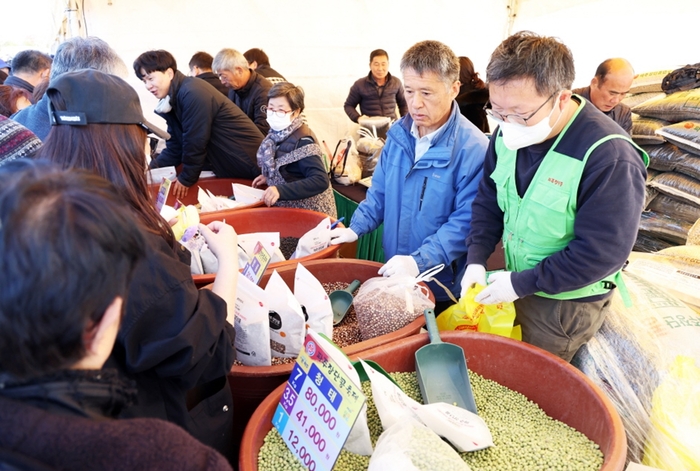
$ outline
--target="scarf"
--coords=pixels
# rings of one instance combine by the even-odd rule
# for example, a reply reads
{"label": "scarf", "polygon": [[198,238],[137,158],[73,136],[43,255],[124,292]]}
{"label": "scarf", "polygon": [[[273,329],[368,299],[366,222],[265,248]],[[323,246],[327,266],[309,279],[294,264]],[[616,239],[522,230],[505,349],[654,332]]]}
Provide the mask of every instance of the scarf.
{"label": "scarf", "polygon": [[256,154],[258,164],[261,169],[263,175],[268,179],[275,173],[277,164],[275,160],[276,151],[278,144],[286,139],[304,123],[299,115],[298,117],[294,119],[289,127],[279,131],[270,130],[267,135],[263,140]]}

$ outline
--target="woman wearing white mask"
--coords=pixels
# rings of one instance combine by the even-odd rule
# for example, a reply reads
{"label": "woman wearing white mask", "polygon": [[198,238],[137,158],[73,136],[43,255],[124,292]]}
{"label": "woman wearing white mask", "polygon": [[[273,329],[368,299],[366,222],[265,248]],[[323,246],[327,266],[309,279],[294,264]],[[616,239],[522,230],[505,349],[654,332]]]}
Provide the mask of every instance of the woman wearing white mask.
{"label": "woman wearing white mask", "polygon": [[268,93],[267,118],[270,130],[258,149],[257,160],[262,172],[253,182],[254,187],[268,185],[263,196],[266,205],[302,208],[321,212],[337,218],[335,202],[329,178],[323,163],[321,149],[314,134],[303,121],[300,116],[304,109],[304,93],[301,88],[288,82],[282,82],[273,86]]}

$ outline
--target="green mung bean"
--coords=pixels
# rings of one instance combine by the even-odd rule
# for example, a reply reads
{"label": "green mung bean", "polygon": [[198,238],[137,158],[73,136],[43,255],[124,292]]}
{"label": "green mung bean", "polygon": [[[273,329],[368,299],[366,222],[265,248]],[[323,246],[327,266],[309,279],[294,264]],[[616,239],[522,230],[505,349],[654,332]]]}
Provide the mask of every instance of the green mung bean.
{"label": "green mung bean", "polygon": [[[550,470],[575,471],[593,471],[601,468],[603,461],[603,455],[598,446],[582,434],[565,424],[549,417],[536,405],[520,394],[470,371],[471,384],[479,414],[488,425],[494,439],[494,446],[488,449],[460,454],[473,471]],[[258,469],[262,471],[291,471],[304,469],[287,448],[274,427],[267,435],[259,452]],[[367,416],[371,439],[374,446],[382,431],[381,421],[371,397],[371,385],[366,381],[362,386],[367,398]],[[343,450],[333,471],[364,471],[368,467],[369,457],[355,455]],[[393,377],[408,396],[422,403],[416,373],[407,373],[391,373]]]}

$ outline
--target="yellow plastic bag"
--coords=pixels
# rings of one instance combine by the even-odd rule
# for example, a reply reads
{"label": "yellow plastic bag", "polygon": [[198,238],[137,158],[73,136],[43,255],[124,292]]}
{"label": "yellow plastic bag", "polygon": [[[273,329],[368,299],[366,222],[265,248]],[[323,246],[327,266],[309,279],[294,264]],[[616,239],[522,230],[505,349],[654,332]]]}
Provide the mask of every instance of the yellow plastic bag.
{"label": "yellow plastic bag", "polygon": [[515,314],[515,308],[513,303],[501,303],[493,305],[483,305],[474,300],[475,296],[486,287],[478,284],[468,289],[458,303],[443,311],[436,319],[439,330],[469,330],[488,333],[521,340],[520,326],[514,326]]}
{"label": "yellow plastic bag", "polygon": [[642,464],[669,471],[684,470],[700,470],[700,369],[696,366],[693,358],[679,355],[674,360],[667,375],[654,393],[652,401],[651,419],[652,427],[648,435]]}

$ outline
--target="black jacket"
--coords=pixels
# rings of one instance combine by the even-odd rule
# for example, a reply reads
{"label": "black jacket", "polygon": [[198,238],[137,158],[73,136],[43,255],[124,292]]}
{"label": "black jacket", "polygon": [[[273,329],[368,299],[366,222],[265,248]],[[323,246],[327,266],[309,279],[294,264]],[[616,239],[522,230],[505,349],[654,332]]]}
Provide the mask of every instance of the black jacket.
{"label": "black jacket", "polygon": [[[280,167],[279,172],[287,184],[277,186],[280,196],[280,200],[297,200],[314,196],[326,190],[330,184],[329,177],[320,155],[312,155],[295,162]],[[276,151],[276,159],[294,150],[318,142],[314,134],[306,125],[302,126],[280,143]]]}
{"label": "black jacket", "polygon": [[486,113],[483,108],[489,99],[489,93],[487,88],[481,89],[473,89],[460,94],[456,97],[456,101],[459,107],[461,114],[465,117],[484,133],[489,133],[490,131]]}
{"label": "black jacket", "polygon": [[[138,403],[122,411],[121,417],[154,417],[168,420],[181,426],[203,442],[227,454],[229,450],[220,448],[221,434],[233,430],[233,405],[226,377],[234,360],[232,327],[226,321],[227,311],[226,302],[209,290],[199,290],[195,287],[189,268],[190,254],[183,246],[174,251],[160,236],[149,234],[147,257],[138,264],[130,285],[125,313],[115,346],[107,364],[137,383]],[[188,411],[186,397],[188,390],[205,385],[210,390],[205,401]]]}
{"label": "black jacket", "polygon": [[205,72],[196,76],[196,77],[201,79],[205,81],[210,84],[225,96],[229,95],[228,94],[228,89],[221,81],[217,75],[212,72]]}
{"label": "black jacket", "polygon": [[[353,122],[357,122],[360,115],[371,116],[382,116],[394,119],[398,118],[395,110],[398,104],[400,116],[406,115],[408,111],[407,104],[404,95],[404,90],[401,81],[388,73],[384,86],[379,86],[374,79],[371,72],[367,76],[356,81],[351,88],[344,105],[345,112]],[[356,108],[359,104],[361,113],[358,113]]]}
{"label": "black jacket", "polygon": [[279,78],[286,82],[286,78],[274,69],[267,65],[259,65],[255,70],[255,72],[262,76],[266,78]]}
{"label": "black jacket", "polygon": [[227,96],[254,122],[263,135],[266,135],[270,128],[267,122],[267,115],[265,109],[267,102],[268,93],[273,84],[250,68],[251,75],[247,83],[241,88],[237,90],[230,89]]}
{"label": "black jacket", "polygon": [[172,110],[166,113],[157,113],[166,120],[171,138],[166,143],[166,147],[152,163],[151,167],[177,166],[183,163],[183,167],[178,177],[179,182],[186,186],[191,186],[198,180],[200,172],[207,166],[219,177],[252,179],[261,173],[257,165],[256,152],[264,136],[240,109],[202,80],[192,77],[187,77],[178,71],[172,80],[169,94]]}
{"label": "black jacket", "polygon": [[[140,469],[157,470],[231,470],[224,457],[198,442],[175,425],[157,419],[112,420],[119,408],[129,401],[132,394],[129,385],[119,380],[113,370],[94,371],[68,371],[48,377],[26,382],[17,382],[7,377],[2,378],[0,392],[0,450],[12,450],[14,457],[22,457],[55,469],[68,469],[77,471],[98,469],[108,471]],[[0,467],[2,467],[4,453],[0,453]],[[44,469],[37,466],[31,469]]]}

